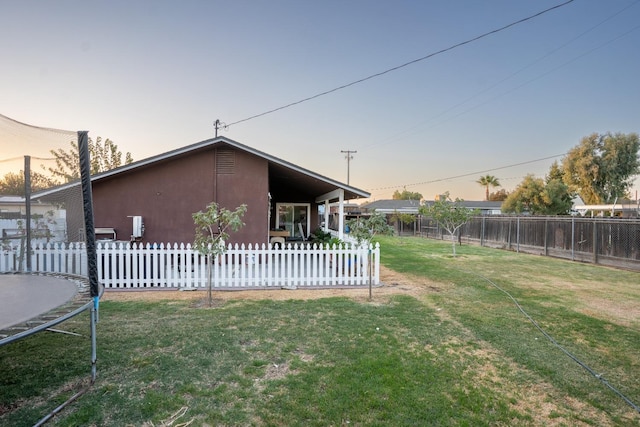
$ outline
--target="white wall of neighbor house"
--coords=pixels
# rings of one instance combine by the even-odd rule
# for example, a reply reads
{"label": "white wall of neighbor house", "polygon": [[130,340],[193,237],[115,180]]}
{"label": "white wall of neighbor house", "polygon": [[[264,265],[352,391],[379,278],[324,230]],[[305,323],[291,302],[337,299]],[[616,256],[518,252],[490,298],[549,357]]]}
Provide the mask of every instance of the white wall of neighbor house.
{"label": "white wall of neighbor house", "polygon": [[[31,225],[32,229],[49,229],[49,238],[38,238],[34,236],[33,243],[39,243],[47,241],[62,242],[66,240],[66,210],[58,207],[52,204],[38,202],[31,205],[31,212],[32,218]],[[19,238],[23,233],[25,227],[24,218],[0,218],[0,238]],[[0,213],[25,215],[26,211],[26,206],[24,198],[15,196],[4,196],[0,198]]]}

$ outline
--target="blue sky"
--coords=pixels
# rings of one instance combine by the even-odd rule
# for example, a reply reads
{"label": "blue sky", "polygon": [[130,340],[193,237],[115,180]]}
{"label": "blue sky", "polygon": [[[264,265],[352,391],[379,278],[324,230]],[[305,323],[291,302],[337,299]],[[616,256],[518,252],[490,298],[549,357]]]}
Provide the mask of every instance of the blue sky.
{"label": "blue sky", "polygon": [[[137,160],[213,137],[216,118],[228,124],[304,99],[425,56],[558,5],[564,0],[314,1],[74,1],[1,1],[0,23],[0,113],[31,125],[73,130],[89,130],[92,137],[109,138]],[[340,181],[347,181],[347,162],[342,150],[356,151],[350,164],[350,185],[372,192],[372,199],[390,198],[394,190],[420,191],[428,200],[445,191],[466,200],[482,200],[485,190],[474,182],[485,173],[496,176],[507,191],[513,190],[528,172],[543,177],[554,159],[538,160],[564,154],[592,132],[640,132],[640,4],[638,0],[575,0],[565,6],[485,38],[313,100],[234,125],[219,134]],[[0,159],[10,155],[5,142]],[[31,153],[19,145],[20,155]]]}

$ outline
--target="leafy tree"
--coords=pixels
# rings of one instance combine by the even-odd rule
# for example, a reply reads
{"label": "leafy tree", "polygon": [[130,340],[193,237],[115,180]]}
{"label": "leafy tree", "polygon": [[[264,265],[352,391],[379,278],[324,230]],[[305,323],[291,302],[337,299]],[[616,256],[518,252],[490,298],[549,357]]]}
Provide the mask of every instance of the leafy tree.
{"label": "leafy tree", "polygon": [[586,204],[594,204],[611,203],[617,198],[627,197],[635,176],[640,172],[640,160],[638,156],[640,145],[638,134],[607,133],[602,135],[595,133],[582,139],[579,145],[570,150],[562,161],[563,179],[572,192],[576,192]]}
{"label": "leafy tree", "polygon": [[531,174],[527,175],[514,191],[511,193],[503,203],[501,209],[505,213],[529,213],[533,215],[554,215],[567,214],[572,205],[572,196],[567,185],[557,178],[553,178],[553,169],[546,181],[540,178],[536,178]]}
{"label": "leafy tree", "polygon": [[[123,153],[119,151],[118,146],[109,139],[103,141],[101,137],[97,137],[95,143],[90,137],[88,143],[88,147],[90,158],[90,171],[92,175],[114,169],[125,164],[129,164],[133,162],[131,153],[127,152],[123,161]],[[64,183],[73,181],[80,178],[79,157],[79,148],[77,142],[71,141],[69,150],[59,149],[49,151],[55,157],[56,167],[47,169],[56,181]]]}
{"label": "leafy tree", "polygon": [[[0,194],[5,195],[25,196],[25,182],[24,173],[22,170],[17,173],[10,172],[4,175],[0,180]],[[48,177],[43,174],[31,171],[30,181],[31,185],[31,189],[33,192],[45,189],[56,184]]]}
{"label": "leafy tree", "polygon": [[567,215],[573,206],[573,198],[567,185],[562,180],[556,179],[547,179],[544,191],[544,198],[546,205],[544,210],[544,214],[549,215]]}
{"label": "leafy tree", "polygon": [[491,201],[505,201],[509,194],[505,189],[501,189],[496,192],[490,193],[489,196],[488,200]]}
{"label": "leafy tree", "polygon": [[426,203],[418,209],[422,215],[433,218],[439,225],[449,232],[452,242],[453,252],[453,256],[456,256],[456,240],[455,236],[458,229],[468,222],[474,216],[479,214],[478,210],[467,208],[462,205],[464,200],[457,198],[453,201],[449,196],[449,192],[445,192],[441,197],[431,204]]}
{"label": "leafy tree", "polygon": [[562,167],[557,161],[554,161],[550,168],[548,173],[546,177],[547,182],[553,179],[558,179],[556,180],[564,181],[563,176],[564,175]]}
{"label": "leafy tree", "polygon": [[372,215],[367,218],[358,217],[347,221],[350,230],[349,234],[357,241],[358,246],[364,245],[366,244],[369,248],[368,257],[369,273],[369,299],[372,300],[372,285],[371,268],[372,264],[370,243],[374,236],[379,234],[388,235],[393,235],[393,228],[386,222],[386,216],[375,211]]}
{"label": "leafy tree", "polygon": [[393,193],[392,198],[394,200],[415,200],[420,201],[423,197],[421,193],[408,191],[404,188],[402,192],[400,192],[397,190]]}
{"label": "leafy tree", "polygon": [[194,249],[207,257],[207,277],[209,293],[209,304],[211,307],[212,301],[212,285],[211,270],[212,264],[217,256],[225,253],[227,248],[226,243],[229,237],[228,231],[237,231],[245,225],[242,219],[248,207],[244,204],[231,211],[225,208],[221,208],[217,203],[211,202],[205,211],[200,211],[196,213],[192,214],[195,226],[195,232]]}
{"label": "leafy tree", "polygon": [[499,180],[494,176],[490,175],[486,175],[481,177],[475,182],[477,183],[484,187],[485,187],[485,200],[489,201],[489,187],[496,187],[500,186]]}
{"label": "leafy tree", "polygon": [[501,209],[503,213],[521,213],[528,212],[535,215],[540,210],[538,207],[543,205],[543,196],[544,182],[541,178],[537,178],[533,175],[529,173],[517,187],[507,198],[502,204]]}
{"label": "leafy tree", "polygon": [[416,218],[415,215],[408,213],[403,213],[395,211],[394,212],[390,217],[391,222],[400,224],[409,225],[415,222]]}

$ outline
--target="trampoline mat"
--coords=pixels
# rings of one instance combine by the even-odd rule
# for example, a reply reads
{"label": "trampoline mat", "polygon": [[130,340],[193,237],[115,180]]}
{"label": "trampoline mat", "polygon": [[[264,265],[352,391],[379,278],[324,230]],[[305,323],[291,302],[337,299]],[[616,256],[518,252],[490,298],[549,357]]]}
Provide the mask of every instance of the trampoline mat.
{"label": "trampoline mat", "polygon": [[21,274],[0,274],[0,330],[7,329],[30,320],[70,302],[78,292],[78,285],[73,281],[62,278],[41,275]]}

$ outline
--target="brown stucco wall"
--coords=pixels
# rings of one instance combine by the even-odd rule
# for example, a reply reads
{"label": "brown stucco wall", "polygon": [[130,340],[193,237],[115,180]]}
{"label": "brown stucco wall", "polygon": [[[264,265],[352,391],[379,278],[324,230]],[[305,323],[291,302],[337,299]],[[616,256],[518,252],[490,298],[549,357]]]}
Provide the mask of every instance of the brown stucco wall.
{"label": "brown stucco wall", "polygon": [[232,234],[231,242],[266,243],[268,233],[267,218],[268,166],[266,160],[240,150],[235,150],[235,164],[232,173],[216,174],[216,147],[163,161],[156,162],[149,166],[138,168],[116,176],[99,180],[93,183],[94,214],[96,227],[115,227],[119,240],[129,240],[132,232],[132,215],[142,215],[145,226],[144,243],[191,243],[194,238],[194,227],[192,213],[206,209],[207,204],[215,200],[223,207],[232,210],[244,202],[249,206],[244,221],[247,225],[237,233]]}
{"label": "brown stucco wall", "polygon": [[247,211],[243,219],[245,226],[236,233],[232,233],[230,241],[257,244],[268,243],[268,194],[269,190],[268,175],[268,164],[267,160],[236,149],[235,164],[235,173],[231,174],[217,173],[217,202],[228,209],[232,210],[243,203],[247,205]]}

